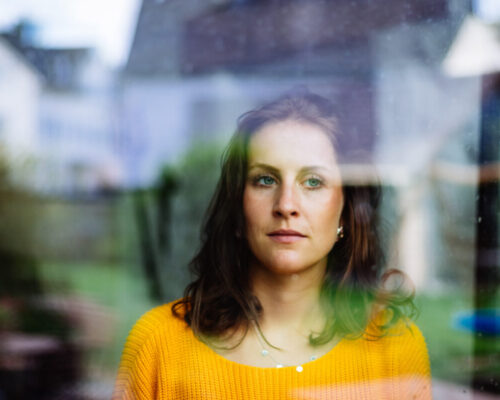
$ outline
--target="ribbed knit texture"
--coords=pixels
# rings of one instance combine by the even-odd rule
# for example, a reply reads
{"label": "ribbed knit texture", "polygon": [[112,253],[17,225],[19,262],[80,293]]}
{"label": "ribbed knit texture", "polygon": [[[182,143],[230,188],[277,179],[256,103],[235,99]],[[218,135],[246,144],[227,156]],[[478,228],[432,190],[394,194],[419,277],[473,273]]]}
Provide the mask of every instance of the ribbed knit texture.
{"label": "ribbed knit texture", "polygon": [[182,321],[172,315],[170,303],[149,311],[136,323],[129,336],[124,349],[112,400],[123,399],[270,399],[371,399],[431,399],[431,393],[429,360],[424,339],[418,328],[413,324],[408,328],[402,324],[392,330],[389,336],[376,340],[359,339],[353,340],[343,339],[328,353],[319,359],[303,364],[303,372],[297,372],[295,367],[275,368],[262,368],[243,365],[225,359],[196,338],[190,328]]}

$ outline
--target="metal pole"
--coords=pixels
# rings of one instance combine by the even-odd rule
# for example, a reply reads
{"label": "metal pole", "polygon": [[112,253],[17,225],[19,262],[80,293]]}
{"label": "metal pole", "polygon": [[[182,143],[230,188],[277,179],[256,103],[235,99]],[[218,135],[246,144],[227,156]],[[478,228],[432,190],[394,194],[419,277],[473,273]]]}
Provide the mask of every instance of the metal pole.
{"label": "metal pole", "polygon": [[496,392],[500,392],[500,380],[494,373],[494,364],[498,362],[500,354],[500,346],[492,346],[493,341],[498,338],[498,333],[494,333],[496,323],[492,322],[491,332],[485,331],[484,320],[480,321],[479,316],[481,311],[488,310],[496,310],[497,316],[499,308],[497,302],[498,280],[500,264],[499,232],[500,206],[499,191],[500,183],[499,179],[500,157],[500,74],[483,76],[482,87],[482,98],[480,122],[479,152],[478,156],[479,176],[477,195],[476,230],[476,246],[474,294],[476,317],[475,321],[474,352],[474,369],[472,379],[472,386],[479,391],[485,390]]}

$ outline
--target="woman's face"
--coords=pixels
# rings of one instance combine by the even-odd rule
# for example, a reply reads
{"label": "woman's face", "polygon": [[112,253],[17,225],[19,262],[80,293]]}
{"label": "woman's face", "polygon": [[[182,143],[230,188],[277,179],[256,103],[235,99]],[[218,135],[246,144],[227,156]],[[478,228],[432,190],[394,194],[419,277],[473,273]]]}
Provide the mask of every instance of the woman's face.
{"label": "woman's face", "polygon": [[311,123],[286,120],[265,125],[252,136],[249,143],[248,174],[244,190],[243,205],[246,227],[246,236],[250,249],[255,257],[257,265],[277,274],[297,274],[311,268],[325,269],[328,254],[337,240],[337,230],[344,202],[339,171],[333,146],[327,134],[318,126]]}

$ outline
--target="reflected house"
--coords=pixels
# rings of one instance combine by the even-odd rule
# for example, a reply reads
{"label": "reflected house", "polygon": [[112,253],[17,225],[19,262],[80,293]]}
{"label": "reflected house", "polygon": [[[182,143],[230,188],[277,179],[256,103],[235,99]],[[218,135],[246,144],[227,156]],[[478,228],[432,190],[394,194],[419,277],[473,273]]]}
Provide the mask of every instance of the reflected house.
{"label": "reflected house", "polygon": [[154,179],[158,166],[173,159],[193,141],[229,134],[234,127],[235,118],[243,111],[298,84],[306,84],[336,100],[346,128],[353,132],[353,145],[374,147],[374,80],[377,58],[373,51],[372,38],[385,29],[399,24],[416,24],[431,18],[444,19],[448,11],[446,1],[390,1],[384,6],[392,12],[386,13],[373,2],[363,1],[363,8],[355,2],[341,0],[333,2],[314,1],[168,1],[144,0],[123,80],[124,102],[124,115],[130,119],[127,124],[128,139],[134,149],[130,164],[134,166],[136,183],[140,185]]}
{"label": "reflected house", "polygon": [[[0,153],[2,169],[8,164],[22,165],[25,160],[35,156],[38,142],[38,122],[40,94],[43,83],[43,77],[8,41],[0,37]],[[23,177],[11,176],[12,180],[19,180]]]}
{"label": "reflected house", "polygon": [[101,189],[108,189],[121,185],[121,166],[116,150],[117,136],[112,73],[105,68],[92,48],[47,48],[36,45],[33,36],[35,29],[31,23],[21,22],[12,31],[4,33],[3,37],[17,50],[21,57],[28,61],[43,79],[44,84],[39,97],[39,103],[36,141],[36,165],[30,172],[30,186],[38,192],[68,195],[82,193],[92,193]]}
{"label": "reflected house", "polygon": [[[313,90],[332,99],[337,105],[341,128],[349,133],[350,141],[347,145],[372,152],[387,192],[385,215],[393,222],[386,236],[388,246],[393,255],[392,264],[409,272],[418,287],[426,287],[469,282],[473,262],[474,228],[470,220],[474,214],[474,183],[458,184],[432,172],[448,162],[456,166],[473,164],[476,144],[479,98],[478,78],[458,80],[445,76],[441,64],[469,7],[467,1],[429,0],[389,0],[381,7],[379,2],[338,0],[334,1],[170,1],[144,0],[122,83],[125,126],[122,134],[128,182],[132,186],[143,186],[154,182],[162,165],[174,163],[192,143],[227,139],[234,127],[234,121],[242,112],[295,86],[304,84]],[[463,200],[455,204],[457,194]]]}

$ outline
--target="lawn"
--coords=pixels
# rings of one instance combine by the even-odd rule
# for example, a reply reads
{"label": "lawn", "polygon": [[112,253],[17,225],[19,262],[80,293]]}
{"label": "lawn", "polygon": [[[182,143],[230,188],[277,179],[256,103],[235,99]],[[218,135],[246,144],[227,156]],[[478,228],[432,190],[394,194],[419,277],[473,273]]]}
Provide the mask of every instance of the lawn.
{"label": "lawn", "polygon": [[463,291],[454,290],[438,295],[421,294],[417,299],[417,303],[421,312],[417,322],[426,338],[431,361],[432,375],[445,380],[469,385],[474,370],[487,381],[500,375],[500,344],[498,338],[492,336],[476,335],[476,345],[477,353],[474,358],[474,335],[457,327],[456,318],[460,313],[469,312],[474,308],[471,294]]}

